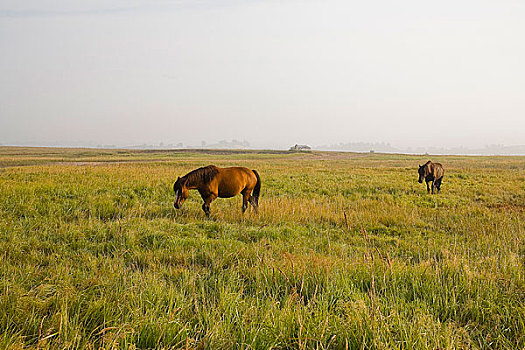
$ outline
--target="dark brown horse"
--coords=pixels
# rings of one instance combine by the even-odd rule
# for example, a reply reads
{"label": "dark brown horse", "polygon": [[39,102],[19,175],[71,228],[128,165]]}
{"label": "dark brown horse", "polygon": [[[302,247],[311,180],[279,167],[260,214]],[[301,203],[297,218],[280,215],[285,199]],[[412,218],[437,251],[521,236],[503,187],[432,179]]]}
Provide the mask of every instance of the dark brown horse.
{"label": "dark brown horse", "polygon": [[432,194],[435,194],[435,188],[439,194],[442,181],[444,174],[444,169],[440,163],[433,163],[429,161],[423,165],[419,165],[418,174],[419,172],[419,177],[418,182],[421,183],[425,180],[427,187],[427,192],[430,192],[429,182],[432,182],[431,189],[432,187]]}
{"label": "dark brown horse", "polygon": [[183,203],[189,196],[189,190],[197,189],[204,201],[202,208],[208,218],[210,214],[210,203],[218,197],[223,198],[233,197],[241,193],[243,196],[242,212],[244,213],[250,203],[256,212],[258,211],[258,202],[261,186],[261,181],[257,171],[242,167],[236,167],[220,168],[213,165],[209,165],[192,171],[184,176],[178,178],[173,187],[176,197],[174,205],[175,209],[180,209]]}

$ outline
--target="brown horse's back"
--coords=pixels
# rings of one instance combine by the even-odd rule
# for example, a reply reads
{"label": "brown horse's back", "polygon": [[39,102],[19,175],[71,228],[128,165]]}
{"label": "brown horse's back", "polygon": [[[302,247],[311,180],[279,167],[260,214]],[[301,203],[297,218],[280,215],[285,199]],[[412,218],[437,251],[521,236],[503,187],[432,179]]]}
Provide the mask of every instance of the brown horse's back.
{"label": "brown horse's back", "polygon": [[225,198],[236,196],[244,190],[251,192],[257,184],[257,179],[253,171],[244,167],[230,167],[226,168],[218,168],[218,172],[214,179],[211,181],[210,186],[217,191],[218,197]]}

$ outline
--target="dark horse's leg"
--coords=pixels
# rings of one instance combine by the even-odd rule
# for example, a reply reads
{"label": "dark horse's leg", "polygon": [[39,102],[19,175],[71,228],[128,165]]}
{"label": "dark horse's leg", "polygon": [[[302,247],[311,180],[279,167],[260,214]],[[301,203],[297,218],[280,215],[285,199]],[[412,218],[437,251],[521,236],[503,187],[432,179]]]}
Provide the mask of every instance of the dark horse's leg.
{"label": "dark horse's leg", "polygon": [[433,190],[431,191],[433,195],[434,193],[435,195],[436,182],[435,180],[432,180],[431,189]]}
{"label": "dark horse's leg", "polygon": [[427,191],[427,193],[430,193],[429,182],[430,181],[426,181]]}
{"label": "dark horse's leg", "polygon": [[440,192],[441,182],[442,182],[442,178],[439,178],[436,182],[436,186],[438,194]]}

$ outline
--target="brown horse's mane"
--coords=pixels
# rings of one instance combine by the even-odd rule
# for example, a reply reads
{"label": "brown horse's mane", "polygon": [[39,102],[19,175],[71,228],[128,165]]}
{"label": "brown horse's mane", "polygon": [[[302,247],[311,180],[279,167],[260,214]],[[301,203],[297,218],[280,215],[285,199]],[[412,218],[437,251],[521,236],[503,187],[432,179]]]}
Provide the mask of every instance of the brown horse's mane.
{"label": "brown horse's mane", "polygon": [[213,165],[209,165],[209,166],[199,168],[192,171],[184,176],[182,177],[185,179],[189,182],[192,183],[198,182],[207,183],[211,181],[216,176],[219,171],[217,167]]}

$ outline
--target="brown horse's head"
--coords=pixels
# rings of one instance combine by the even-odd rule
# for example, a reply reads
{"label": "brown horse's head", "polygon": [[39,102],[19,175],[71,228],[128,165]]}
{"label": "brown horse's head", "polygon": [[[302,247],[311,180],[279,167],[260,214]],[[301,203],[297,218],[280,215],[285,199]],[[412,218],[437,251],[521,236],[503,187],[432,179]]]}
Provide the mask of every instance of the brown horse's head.
{"label": "brown horse's head", "polygon": [[176,209],[180,209],[183,203],[189,196],[189,190],[187,186],[186,185],[187,179],[183,178],[178,177],[178,178],[173,187],[173,188],[175,192],[176,200],[175,198],[174,206]]}
{"label": "brown horse's head", "polygon": [[429,175],[430,171],[428,164],[430,163],[430,161],[423,165],[419,165],[419,167],[418,171],[419,177],[418,182],[421,183],[422,183],[425,178]]}

